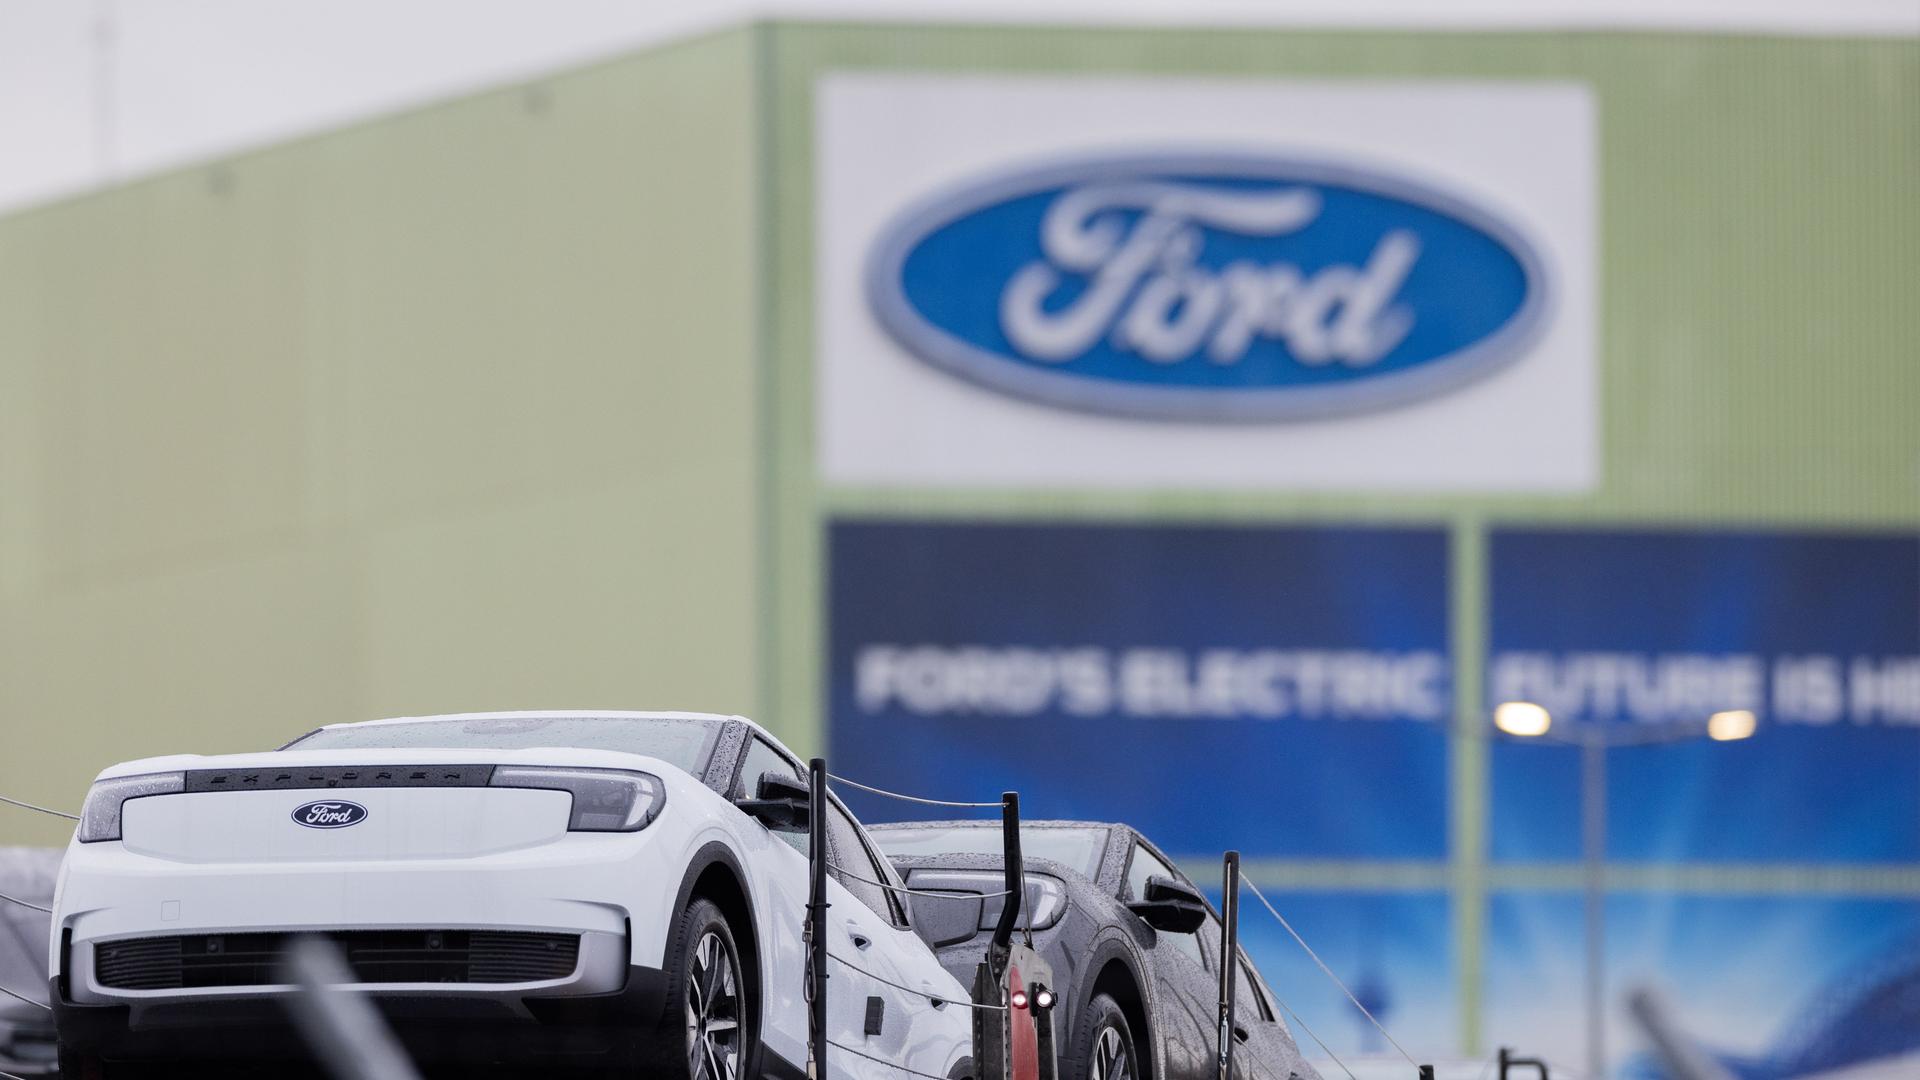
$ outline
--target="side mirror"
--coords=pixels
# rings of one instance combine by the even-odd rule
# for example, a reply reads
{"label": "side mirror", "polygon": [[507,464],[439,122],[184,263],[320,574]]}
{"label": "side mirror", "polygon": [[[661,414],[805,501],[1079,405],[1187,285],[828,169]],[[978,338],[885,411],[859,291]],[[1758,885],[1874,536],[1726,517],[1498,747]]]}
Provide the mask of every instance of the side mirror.
{"label": "side mirror", "polygon": [[802,830],[810,827],[811,791],[807,785],[786,774],[766,771],[757,781],[756,798],[739,801],[736,805],[745,813],[774,830]]}
{"label": "side mirror", "polygon": [[1145,898],[1128,904],[1128,908],[1155,930],[1173,933],[1194,933],[1203,925],[1207,910],[1203,899],[1194,888],[1172,879],[1157,876],[1148,879],[1145,889]]}

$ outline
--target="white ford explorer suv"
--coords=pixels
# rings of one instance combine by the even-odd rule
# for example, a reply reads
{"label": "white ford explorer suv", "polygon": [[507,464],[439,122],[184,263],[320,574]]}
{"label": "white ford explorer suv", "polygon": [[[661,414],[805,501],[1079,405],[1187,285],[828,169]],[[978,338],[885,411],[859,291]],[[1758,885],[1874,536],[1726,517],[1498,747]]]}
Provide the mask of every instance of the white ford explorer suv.
{"label": "white ford explorer suv", "polygon": [[[808,1030],[802,931],[808,887],[804,768],[767,732],[744,718],[689,713],[539,712],[404,718],[321,728],[272,753],[152,758],[109,767],[93,784],[62,871],[53,913],[51,987],[64,1070],[71,1077],[177,1075],[183,1063],[208,1057],[265,1063],[302,1053],[281,1009],[280,955],[294,934],[329,938],[418,1060],[518,1066],[537,1076],[557,1067],[704,1080],[804,1076]],[[831,1076],[901,1080],[901,1067],[941,1078],[970,1070],[969,997],[912,930],[897,876],[837,799],[828,812],[829,1039]]]}

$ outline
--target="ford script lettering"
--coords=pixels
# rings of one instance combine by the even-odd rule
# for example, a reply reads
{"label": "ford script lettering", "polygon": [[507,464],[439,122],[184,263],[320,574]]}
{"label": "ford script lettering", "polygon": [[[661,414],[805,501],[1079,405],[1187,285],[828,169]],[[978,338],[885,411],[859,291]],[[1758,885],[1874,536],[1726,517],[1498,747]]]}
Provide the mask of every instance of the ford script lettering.
{"label": "ford script lettering", "polygon": [[1480,207],[1406,179],[1373,171],[1258,157],[1169,155],[1094,159],[988,179],[909,209],[882,232],[867,265],[866,296],[881,326],[912,355],[945,371],[1001,392],[1066,408],[1152,418],[1232,422],[1306,419],[1385,408],[1439,395],[1490,375],[1523,356],[1540,331],[1551,291],[1544,263],[1519,230]]}
{"label": "ford script lettering", "polygon": [[295,822],[306,827],[320,829],[335,829],[348,827],[359,823],[367,818],[368,812],[364,806],[353,802],[341,801],[321,801],[304,804],[294,810],[292,816]]}

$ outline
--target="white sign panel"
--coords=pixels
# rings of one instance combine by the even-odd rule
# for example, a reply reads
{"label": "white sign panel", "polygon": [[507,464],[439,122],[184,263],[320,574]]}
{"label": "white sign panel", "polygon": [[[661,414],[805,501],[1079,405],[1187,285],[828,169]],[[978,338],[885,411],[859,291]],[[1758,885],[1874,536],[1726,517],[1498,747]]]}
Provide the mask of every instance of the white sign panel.
{"label": "white sign panel", "polygon": [[831,74],[817,86],[816,393],[819,467],[828,483],[869,486],[1122,489],[1193,488],[1409,491],[1583,491],[1597,483],[1593,106],[1586,88],[1561,84],[1319,83]]}

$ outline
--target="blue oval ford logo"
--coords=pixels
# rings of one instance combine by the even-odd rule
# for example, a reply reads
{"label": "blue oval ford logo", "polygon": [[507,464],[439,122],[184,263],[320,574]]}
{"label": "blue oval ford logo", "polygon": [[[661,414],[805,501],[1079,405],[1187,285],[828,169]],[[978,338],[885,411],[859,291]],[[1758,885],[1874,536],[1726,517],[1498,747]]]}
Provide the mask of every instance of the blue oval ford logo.
{"label": "blue oval ford logo", "polygon": [[866,267],[867,298],[882,326],[914,356],[953,374],[1005,393],[1068,408],[1140,417],[1217,421],[1293,420],[1386,408],[1439,394],[1498,371],[1534,342],[1550,298],[1544,263],[1519,231],[1484,209],[1414,182],[1357,169],[1254,156],[1167,154],[1089,159],[990,178],[921,203],[883,229]]}
{"label": "blue oval ford logo", "polygon": [[360,804],[347,801],[329,800],[306,803],[296,808],[292,814],[293,821],[302,826],[319,829],[335,829],[348,827],[359,823],[368,817],[368,810]]}

